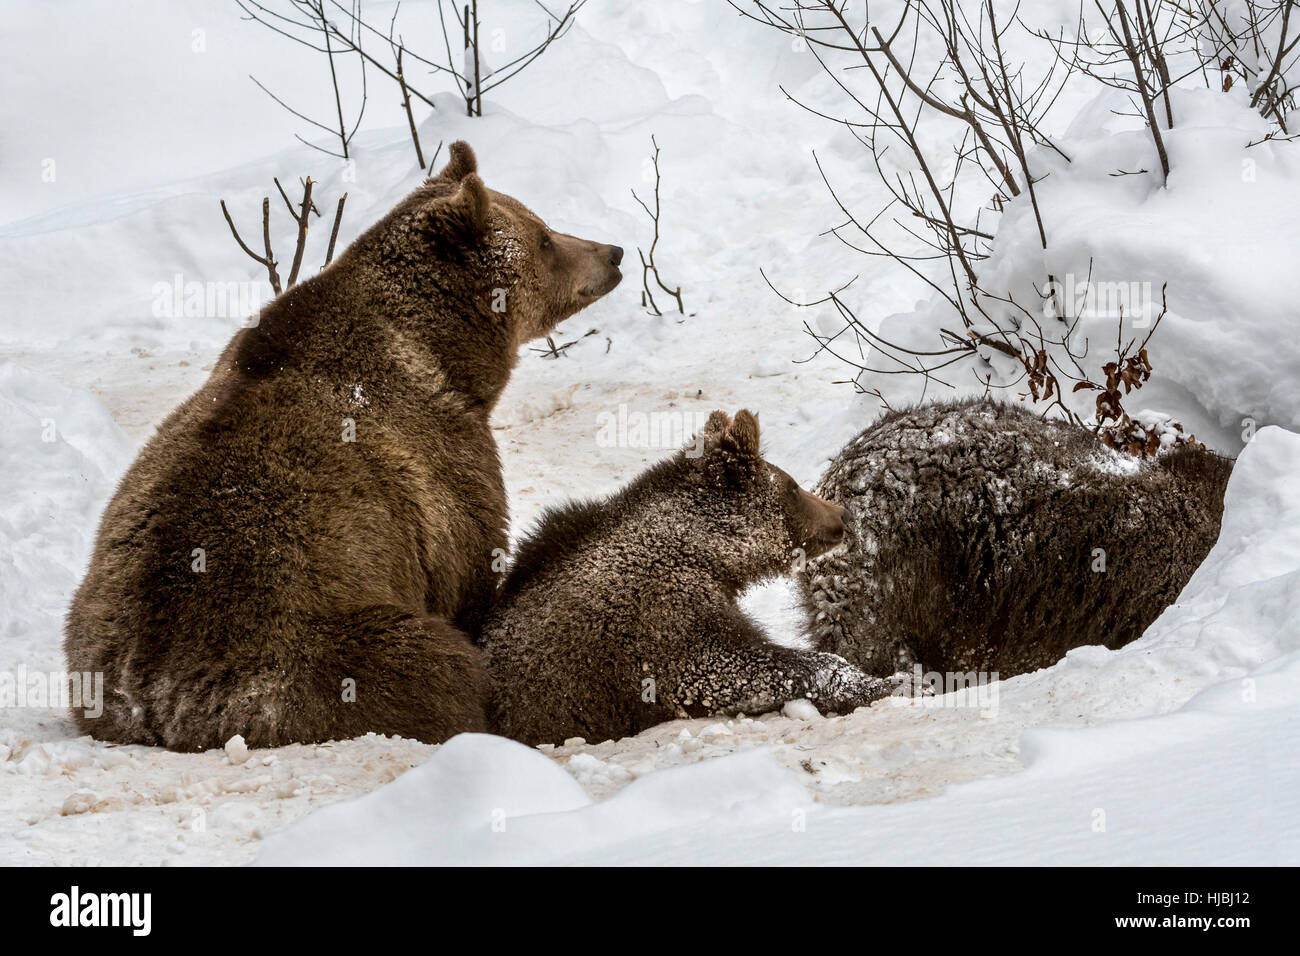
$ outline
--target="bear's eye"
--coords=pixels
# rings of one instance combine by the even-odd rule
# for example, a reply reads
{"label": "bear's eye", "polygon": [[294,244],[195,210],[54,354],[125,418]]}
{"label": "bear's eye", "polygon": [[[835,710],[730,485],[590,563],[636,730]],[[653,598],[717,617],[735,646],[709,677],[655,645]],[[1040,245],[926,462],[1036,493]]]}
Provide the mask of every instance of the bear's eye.
{"label": "bear's eye", "polygon": [[549,251],[553,246],[552,240],[548,234],[543,234],[540,243],[540,248],[545,251]]}

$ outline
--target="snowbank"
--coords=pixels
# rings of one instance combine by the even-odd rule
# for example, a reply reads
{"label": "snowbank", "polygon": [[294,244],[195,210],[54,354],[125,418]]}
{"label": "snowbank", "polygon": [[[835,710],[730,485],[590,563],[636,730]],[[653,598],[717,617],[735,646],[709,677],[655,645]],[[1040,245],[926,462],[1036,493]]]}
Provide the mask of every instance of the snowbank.
{"label": "snowbank", "polygon": [[513,864],[546,863],[560,856],[612,847],[629,840],[672,839],[676,830],[706,826],[722,818],[737,824],[757,824],[788,815],[788,807],[807,803],[807,795],[796,779],[759,752],[647,775],[608,800],[595,804],[571,776],[534,749],[491,735],[462,735],[448,742],[423,766],[412,771],[393,784],[357,801],[336,805],[311,816],[289,830],[267,839],[259,865],[340,865]]}
{"label": "snowbank", "polygon": [[[1112,357],[1117,330],[1114,303],[1125,303],[1125,338],[1142,337],[1160,309],[1166,283],[1168,310],[1149,346],[1154,370],[1151,381],[1125,403],[1132,412],[1151,408],[1170,415],[1211,446],[1234,455],[1255,429],[1268,424],[1300,426],[1300,338],[1278,332],[1300,323],[1300,306],[1293,292],[1294,250],[1300,241],[1300,221],[1288,211],[1300,208],[1300,153],[1287,143],[1261,142],[1269,125],[1248,106],[1244,90],[1175,89],[1172,99],[1178,126],[1164,134],[1172,173],[1163,189],[1150,132],[1127,116],[1127,101],[1115,91],[1104,91],[1085,104],[1058,142],[1072,162],[1042,149],[1034,157],[1043,179],[1036,185],[1049,245],[1043,252],[1030,205],[1022,200],[1011,202],[999,223],[993,255],[980,266],[981,285],[994,294],[1011,293],[1019,304],[1036,311],[1051,274],[1071,316],[1082,315],[1076,335],[1091,344],[1084,364],[1097,379],[1101,365]],[[889,316],[879,324],[882,337],[934,349],[937,329],[952,321],[937,302],[928,302],[918,309]],[[900,402],[920,389],[916,383],[880,376],[862,380],[866,388],[880,385],[891,401]],[[1084,417],[1092,415],[1093,392],[1065,396]],[[966,390],[977,390],[969,374],[957,377]],[[1095,292],[1084,300],[1089,282]]]}

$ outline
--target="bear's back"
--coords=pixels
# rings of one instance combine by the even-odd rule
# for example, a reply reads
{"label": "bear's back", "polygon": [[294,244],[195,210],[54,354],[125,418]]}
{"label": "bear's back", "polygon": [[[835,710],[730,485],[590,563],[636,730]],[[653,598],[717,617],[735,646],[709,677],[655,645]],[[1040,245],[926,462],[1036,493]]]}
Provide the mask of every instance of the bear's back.
{"label": "bear's back", "polygon": [[[1136,637],[1177,594],[1216,538],[1229,465],[1204,449],[1185,449],[1157,461],[1142,461],[1111,450],[1084,429],[1057,420],[1047,421],[1019,406],[976,400],[924,406],[887,415],[847,444],[824,475],[819,493],[850,508],[854,532],[847,551],[814,561],[804,590],[818,643],[881,677],[921,662],[927,668],[950,671],[997,670],[1003,677],[1052,664],[1072,647],[1092,643],[1119,646]],[[1095,570],[1098,548],[1106,556],[1106,571]],[[1193,458],[1205,467],[1185,467]]]}
{"label": "bear's back", "polygon": [[[279,618],[377,603],[422,603],[427,582],[417,561],[422,521],[411,490],[391,478],[393,452],[382,442],[343,441],[343,422],[295,376],[266,376],[242,383],[220,374],[168,418],[124,476],[103,517],[97,547],[70,614],[98,617],[85,626],[112,626],[117,641],[192,648],[208,639],[227,645],[263,645]],[[404,477],[417,471],[413,456],[404,456]]]}
{"label": "bear's back", "polygon": [[528,743],[553,742],[577,735],[593,740],[618,739],[677,715],[671,707],[642,699],[645,661],[653,657],[658,646],[689,634],[702,605],[711,601],[710,592],[676,585],[668,567],[672,554],[656,547],[621,510],[618,498],[607,502],[578,502],[550,511],[518,545],[514,563],[485,622],[480,638],[494,685],[488,720],[494,731]]}

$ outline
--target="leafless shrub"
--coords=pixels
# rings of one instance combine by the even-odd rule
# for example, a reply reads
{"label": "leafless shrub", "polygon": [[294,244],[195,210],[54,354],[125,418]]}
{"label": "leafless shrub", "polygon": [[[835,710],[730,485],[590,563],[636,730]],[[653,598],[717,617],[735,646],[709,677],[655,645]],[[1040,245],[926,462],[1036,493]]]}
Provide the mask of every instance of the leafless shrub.
{"label": "leafless shrub", "polygon": [[1277,124],[1283,134],[1290,135],[1288,115],[1296,106],[1297,88],[1300,84],[1300,6],[1299,0],[1197,0],[1192,11],[1198,19],[1199,49],[1205,68],[1219,70],[1219,87],[1227,92],[1239,81],[1249,91],[1251,105]]}
{"label": "leafless shrub", "polygon": [[1171,50],[1189,51],[1195,43],[1197,19],[1178,3],[1154,0],[1081,0],[1074,37],[1042,33],[1038,34],[1050,42],[1071,73],[1077,71],[1106,86],[1126,92],[1133,101],[1135,112],[1148,125],[1160,164],[1163,183],[1171,172],[1161,122],[1165,131],[1174,127],[1175,119],[1169,92],[1178,81],[1202,69],[1200,61],[1192,58],[1184,72],[1170,69]]}
{"label": "leafless shrub", "polygon": [[635,190],[631,191],[633,197],[650,218],[653,228],[653,237],[647,253],[638,246],[638,252],[643,269],[642,305],[654,315],[658,316],[663,314],[655,300],[650,284],[651,275],[660,290],[673,298],[676,302],[680,314],[685,314],[680,285],[674,288],[666,284],[661,277],[655,255],[660,238],[660,218],[661,214],[660,195],[661,176],[659,166],[659,148],[653,134],[651,138],[653,147],[652,166],[654,175],[653,208],[640,198]]}
{"label": "leafless shrub", "polygon": [[402,96],[402,107],[407,119],[410,133],[420,169],[425,169],[425,161],[411,102],[412,92],[407,82],[403,65],[405,47],[400,38],[394,39],[396,20],[400,7],[400,3],[394,5],[393,15],[389,26],[388,41],[395,63],[395,74]]}
{"label": "leafless shrub", "polygon": [[[837,106],[802,102],[782,87],[790,101],[848,131],[868,152],[890,199],[870,216],[859,215],[814,154],[815,167],[844,219],[828,232],[857,252],[891,261],[924,282],[953,313],[954,325],[939,327],[937,347],[925,350],[885,339],[855,313],[843,296],[853,280],[815,301],[794,301],[767,282],[786,301],[798,306],[833,306],[843,326],[828,333],[803,325],[818,347],[854,369],[853,386],[879,396],[879,389],[863,386],[865,375],[914,375],[946,387],[951,370],[968,367],[987,391],[1024,386],[1028,399],[1080,425],[1085,422],[1066,402],[1062,382],[1073,391],[1094,389],[1104,396],[1091,427],[1114,445],[1145,454],[1149,443],[1136,443],[1134,422],[1123,409],[1123,396],[1146,380],[1128,361],[1135,357],[1147,376],[1151,372],[1146,344],[1122,343],[1123,315],[1119,316],[1117,358],[1092,374],[1087,369],[1088,342],[1057,296],[1057,278],[1046,275],[1036,303],[1022,304],[1011,292],[982,285],[979,265],[991,252],[994,222],[1007,202],[1019,199],[1032,209],[1042,250],[1048,247],[1047,215],[1036,187],[1044,171],[1030,162],[1031,149],[1071,160],[1043,130],[1040,123],[1072,71],[1095,68],[1102,81],[1122,75],[1104,66],[1135,50],[1145,83],[1132,87],[1153,111],[1172,81],[1163,49],[1172,34],[1152,31],[1150,19],[1161,0],[1133,0],[1144,12],[1128,20],[1128,44],[1097,58],[1090,46],[1073,56],[1063,36],[1050,38],[1061,54],[1041,75],[1032,76],[1007,54],[1005,39],[1011,29],[1028,30],[1016,12],[1000,18],[992,0],[982,0],[976,10],[952,0],[907,0],[897,21],[883,26],[857,17],[842,0],[787,0],[780,6],[765,0],[728,0],[743,15],[786,33],[808,49],[853,109],[847,117]],[[923,147],[919,131],[925,123],[949,123],[948,154]],[[908,171],[888,168],[884,156],[902,148]],[[1107,22],[1114,36],[1124,37],[1125,27]]]}
{"label": "leafless shrub", "polygon": [[[277,178],[273,181],[297,227],[295,247],[289,274],[283,286],[278,271],[278,262],[274,256],[270,234],[270,198],[265,196],[262,202],[262,221],[263,253],[259,255],[250,248],[240,236],[224,200],[219,202],[225,219],[235,240],[243,252],[267,270],[269,283],[276,295],[297,283],[304,254],[309,227],[310,215],[321,216],[312,198],[314,181],[308,177],[302,180],[303,195],[296,209]],[[347,196],[345,192],[338,200],[324,263],[326,267],[332,260]]]}
{"label": "leafless shrub", "polygon": [[[858,114],[841,120],[781,89],[792,102],[847,129],[869,152],[879,178],[892,199],[866,221],[849,211],[818,161],[818,169],[846,219],[831,232],[859,253],[890,258],[948,301],[967,329],[982,317],[976,265],[987,256],[993,236],[983,222],[999,213],[1007,201],[1026,194],[1036,217],[1041,245],[1046,248],[1046,232],[1027,149],[1038,145],[1064,155],[1040,129],[1039,122],[1061,89],[1055,66],[1041,77],[1026,77],[1022,65],[1008,62],[1001,40],[1011,25],[998,21],[991,0],[984,0],[973,23],[954,0],[913,0],[905,4],[897,24],[883,31],[869,20],[860,28],[850,24],[843,4],[834,0],[792,0],[782,8],[761,0],[745,5],[731,1],[742,14],[779,29],[804,43]],[[922,122],[958,120],[960,135],[949,154],[927,154],[917,134]],[[902,147],[913,170],[893,173],[883,163],[887,152]],[[917,64],[923,38],[944,51],[938,63]],[[964,195],[982,187],[993,191],[987,202],[970,211]],[[919,251],[905,251],[903,243],[884,234],[889,225],[917,242]],[[871,79],[871,93],[859,93],[857,78],[865,72]],[[930,273],[933,262],[948,274],[936,279]]]}
{"label": "leafless shrub", "polygon": [[292,16],[279,13],[253,0],[235,0],[248,19],[256,20],[281,35],[326,56],[337,118],[327,124],[314,119],[289,105],[254,77],[249,78],[278,104],[299,118],[336,138],[339,144],[337,151],[313,143],[298,134],[294,135],[303,143],[328,154],[348,159],[351,140],[362,122],[368,97],[366,67],[373,59],[363,54],[357,58],[362,90],[355,118],[350,124],[346,121],[339,75],[341,66],[339,57],[350,52],[361,53],[359,30],[345,36],[330,19],[324,0],[291,0]]}
{"label": "leafless shrub", "polygon": [[545,35],[535,44],[507,62],[494,66],[490,65],[479,32],[481,25],[478,0],[461,3],[456,0],[446,0],[451,12],[451,19],[460,35],[462,52],[459,66],[453,53],[452,34],[444,8],[443,0],[439,0],[439,20],[444,42],[445,70],[454,75],[465,101],[467,116],[482,116],[482,95],[512,78],[540,56],[572,27],[576,14],[588,0],[574,0],[560,13],[553,12],[538,0],[533,0],[547,16]]}
{"label": "leafless shrub", "polygon": [[[567,350],[584,338],[600,334],[598,329],[592,328],[581,336],[565,343],[557,345],[553,336],[546,336],[546,347],[530,347],[530,351],[538,352],[541,358],[557,359],[567,354]],[[610,341],[607,337],[607,353]]]}
{"label": "leafless shrub", "polygon": [[[339,114],[339,134],[343,157],[361,116],[349,131],[344,127],[336,57],[344,53],[360,61],[363,85],[362,109],[366,66],[376,70],[398,85],[421,167],[425,166],[411,107],[412,97],[435,109],[433,95],[412,85],[406,67],[412,61],[430,73],[452,79],[465,102],[468,116],[482,116],[482,96],[520,73],[572,27],[576,14],[588,0],[573,0],[560,12],[554,12],[538,0],[533,0],[546,17],[544,36],[519,54],[498,65],[491,65],[480,35],[479,0],[438,0],[437,13],[443,40],[443,56],[426,57],[410,49],[395,31],[398,11],[395,7],[387,32],[379,30],[363,17],[358,0],[351,0],[346,5],[336,0],[288,0],[285,10],[273,8],[270,0],[235,0],[246,16],[288,39],[327,55]],[[334,134],[335,130],[275,100],[305,121]],[[387,45],[390,59],[378,57],[369,46],[374,42]]]}

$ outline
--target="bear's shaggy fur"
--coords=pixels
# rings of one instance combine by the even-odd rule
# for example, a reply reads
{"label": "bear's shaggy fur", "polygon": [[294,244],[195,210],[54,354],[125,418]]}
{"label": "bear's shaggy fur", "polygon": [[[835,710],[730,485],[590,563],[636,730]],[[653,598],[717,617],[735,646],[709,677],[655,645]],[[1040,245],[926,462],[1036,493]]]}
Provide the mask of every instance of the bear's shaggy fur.
{"label": "bear's shaggy fur", "polygon": [[518,549],[516,560],[482,632],[493,685],[489,714],[492,730],[529,744],[558,743],[577,735],[593,741],[624,737],[673,718],[770,711],[788,700],[806,697],[824,709],[849,710],[891,693],[888,682],[870,679],[837,656],[775,646],[738,607],[735,599],[748,585],[789,572],[796,549],[819,555],[843,539],[843,510],[800,489],[791,477],[760,458],[757,418],[743,410],[732,422],[723,412],[714,412],[703,431],[703,451],[695,458],[683,451],[653,467],[608,500],[577,503],[549,512]]}
{"label": "bear's shaggy fur", "polygon": [[91,564],[67,614],[65,647],[71,671],[103,672],[106,698],[102,717],[73,713],[82,730],[104,740],[195,750],[215,747],[239,733],[254,747],[345,738],[371,731],[434,741],[485,727],[486,680],[479,654],[467,638],[494,594],[493,550],[506,547],[506,497],[489,415],[515,363],[519,346],[611,290],[619,280],[620,249],[554,233],[519,202],[485,188],[468,145],[456,143],[447,168],[415,190],[325,269],[267,304],[256,325],[236,334],[204,387],[169,416],[127,472],[103,517]]}
{"label": "bear's shaggy fur", "polygon": [[1108,449],[1085,429],[1060,421],[1046,421],[1019,406],[981,400],[930,405],[887,414],[849,443],[832,462],[816,491],[850,510],[848,548],[813,562],[803,584],[817,647],[840,654],[873,675],[886,675],[916,665],[939,673],[997,672],[1004,678],[1051,665],[1073,647],[1096,644],[1117,648],[1135,639],[1175,599],[1217,538],[1231,462],[1198,446],[1182,447],[1154,460],[1140,461]]}

